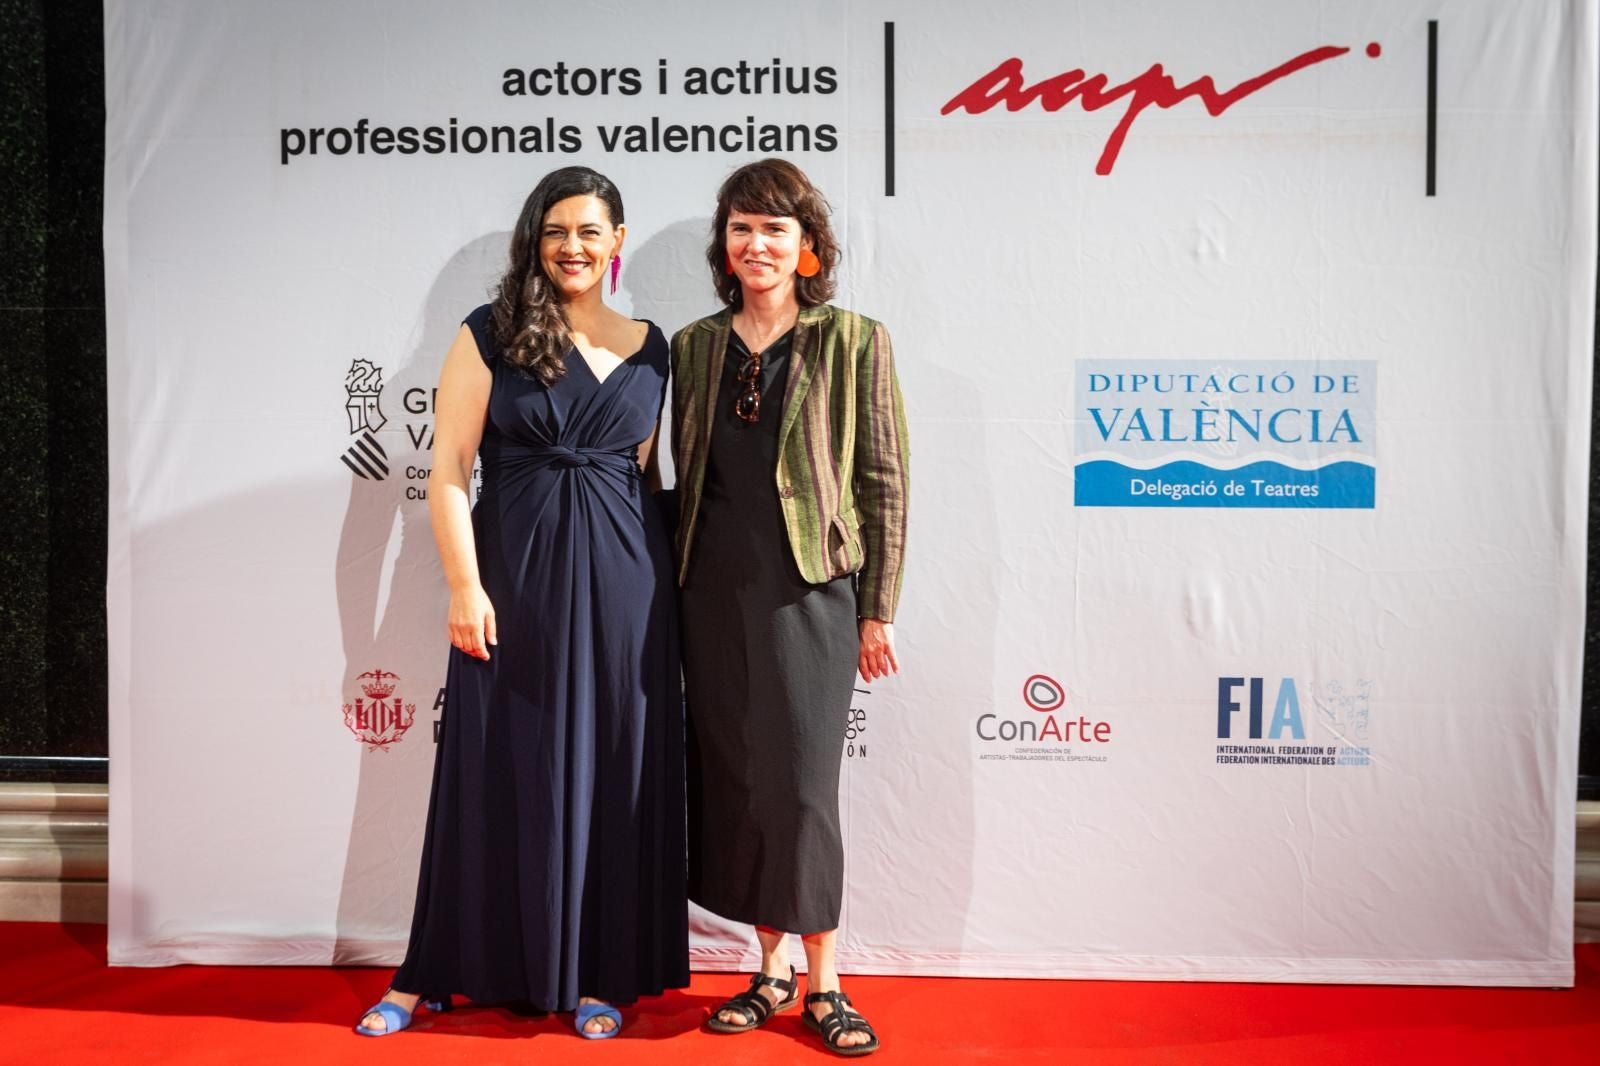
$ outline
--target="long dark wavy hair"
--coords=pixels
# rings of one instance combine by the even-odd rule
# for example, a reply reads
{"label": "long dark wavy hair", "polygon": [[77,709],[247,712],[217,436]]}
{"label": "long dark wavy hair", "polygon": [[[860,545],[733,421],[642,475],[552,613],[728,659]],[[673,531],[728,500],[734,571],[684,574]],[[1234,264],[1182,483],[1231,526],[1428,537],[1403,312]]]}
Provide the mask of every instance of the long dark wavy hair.
{"label": "long dark wavy hair", "polygon": [[553,205],[572,196],[594,195],[605,205],[613,227],[624,224],[624,207],[619,191],[607,177],[588,167],[574,166],[551,171],[537,184],[525,201],[511,238],[508,269],[499,282],[492,306],[492,329],[503,359],[529,372],[548,387],[565,375],[564,354],[569,346],[571,327],[555,288],[544,270],[538,251],[544,219]]}
{"label": "long dark wavy hair", "polygon": [[716,291],[725,304],[736,311],[742,306],[742,289],[738,277],[727,270],[726,227],[731,211],[794,218],[812,241],[812,250],[820,262],[820,270],[813,277],[794,276],[796,297],[800,307],[814,307],[827,302],[835,293],[834,271],[841,253],[829,222],[830,208],[825,198],[796,165],[781,159],[769,158],[742,166],[725,180],[719,191],[707,257]]}

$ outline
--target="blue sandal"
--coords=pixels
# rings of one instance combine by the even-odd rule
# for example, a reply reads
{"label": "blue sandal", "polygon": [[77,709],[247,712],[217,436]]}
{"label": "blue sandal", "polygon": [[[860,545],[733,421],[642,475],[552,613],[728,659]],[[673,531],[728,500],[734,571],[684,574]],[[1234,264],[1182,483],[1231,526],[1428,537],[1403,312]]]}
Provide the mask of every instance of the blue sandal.
{"label": "blue sandal", "polygon": [[[622,1025],[622,1018],[619,1011],[611,1005],[602,1003],[580,1004],[575,1011],[575,1027],[579,1035],[586,1039],[604,1039],[616,1036],[620,1032]],[[608,1030],[597,1032],[587,1031],[585,1027],[591,1020],[608,1017],[613,1021],[613,1026]]]}
{"label": "blue sandal", "polygon": [[[413,1013],[392,1002],[380,999],[378,1003],[363,1013],[362,1018],[355,1027],[355,1032],[363,1036],[376,1037],[391,1035],[409,1027],[413,1019]],[[435,999],[422,999],[418,1005],[435,1013],[445,1013],[454,1008],[449,997]],[[367,1027],[363,1023],[366,1016],[377,1012],[384,1020],[386,1027],[380,1030]]]}

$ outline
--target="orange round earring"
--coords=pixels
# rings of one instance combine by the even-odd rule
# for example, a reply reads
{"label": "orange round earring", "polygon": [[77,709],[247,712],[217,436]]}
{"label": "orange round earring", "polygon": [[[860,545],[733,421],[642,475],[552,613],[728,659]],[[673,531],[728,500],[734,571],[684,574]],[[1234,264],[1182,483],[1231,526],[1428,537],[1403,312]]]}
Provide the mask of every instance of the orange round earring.
{"label": "orange round earring", "polygon": [[820,259],[809,249],[802,249],[799,254],[799,259],[796,271],[800,276],[809,278],[818,274],[821,268]]}
{"label": "orange round earring", "polygon": [[726,273],[730,275],[735,273],[734,265],[730,255],[725,252],[725,265]]}

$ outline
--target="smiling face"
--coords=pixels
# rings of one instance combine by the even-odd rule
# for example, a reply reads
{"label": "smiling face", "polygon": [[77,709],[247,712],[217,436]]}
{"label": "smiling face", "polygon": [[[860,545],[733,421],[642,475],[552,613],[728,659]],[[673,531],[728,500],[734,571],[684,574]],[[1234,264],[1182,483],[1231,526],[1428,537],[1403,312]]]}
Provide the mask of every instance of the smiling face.
{"label": "smiling face", "polygon": [[812,248],[811,238],[803,233],[800,223],[794,217],[765,215],[731,210],[724,232],[725,251],[745,292],[764,292],[787,285],[792,286],[801,250]]}
{"label": "smiling face", "polygon": [[563,300],[569,300],[586,293],[600,283],[612,258],[620,252],[626,226],[614,226],[604,202],[594,195],[581,195],[559,200],[546,212],[538,244],[541,266]]}

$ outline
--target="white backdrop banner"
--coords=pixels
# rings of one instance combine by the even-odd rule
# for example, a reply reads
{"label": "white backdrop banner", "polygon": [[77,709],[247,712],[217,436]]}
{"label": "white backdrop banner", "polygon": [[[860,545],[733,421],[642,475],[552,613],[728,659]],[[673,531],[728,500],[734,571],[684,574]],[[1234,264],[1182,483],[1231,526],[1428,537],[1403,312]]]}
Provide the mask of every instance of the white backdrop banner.
{"label": "white backdrop banner", "polygon": [[[616,307],[672,330],[717,308],[702,257],[717,183],[736,165],[769,154],[796,160],[830,197],[845,252],[839,302],[887,322],[895,338],[915,457],[910,558],[897,628],[905,674],[856,692],[843,773],[848,885],[839,958],[849,972],[1556,985],[1571,983],[1574,818],[1596,249],[1596,5],[1591,2],[1230,0],[1109,5],[939,0],[653,3],[108,0],[105,234],[110,327],[111,961],[124,964],[398,961],[409,926],[446,661],[445,594],[426,515],[435,379],[460,318],[488,297],[523,197],[546,170],[577,162],[604,170],[624,191],[630,234]],[[696,966],[751,966],[750,933],[695,914]]]}

